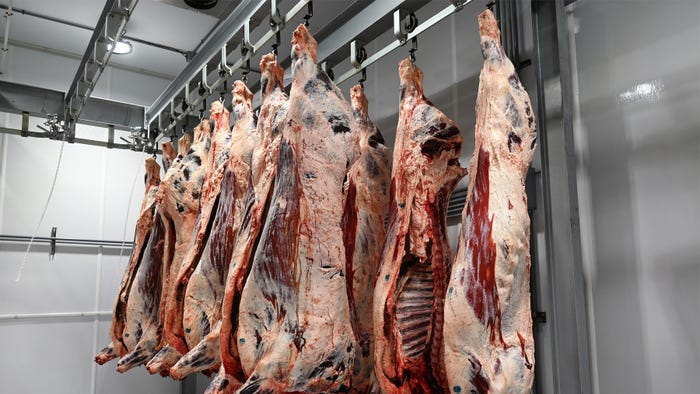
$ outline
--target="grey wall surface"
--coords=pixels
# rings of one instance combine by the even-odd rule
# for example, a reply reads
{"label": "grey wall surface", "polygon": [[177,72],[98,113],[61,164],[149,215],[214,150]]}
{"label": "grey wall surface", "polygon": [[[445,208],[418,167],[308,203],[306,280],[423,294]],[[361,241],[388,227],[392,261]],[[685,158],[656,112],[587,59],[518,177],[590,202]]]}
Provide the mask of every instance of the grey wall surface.
{"label": "grey wall surface", "polygon": [[649,1],[606,1],[580,0],[575,3],[572,22],[575,61],[573,66],[577,76],[580,118],[577,124],[582,228],[591,324],[592,355],[599,393],[696,393],[700,384],[700,230],[700,4],[696,0]]}

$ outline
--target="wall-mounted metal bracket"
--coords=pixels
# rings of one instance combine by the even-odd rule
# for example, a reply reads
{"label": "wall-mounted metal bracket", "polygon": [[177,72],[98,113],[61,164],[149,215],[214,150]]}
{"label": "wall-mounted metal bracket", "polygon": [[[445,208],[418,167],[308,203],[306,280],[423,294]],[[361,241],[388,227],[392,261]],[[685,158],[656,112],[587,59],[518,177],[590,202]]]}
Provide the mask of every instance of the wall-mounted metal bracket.
{"label": "wall-mounted metal bracket", "polygon": [[532,313],[533,323],[537,323],[542,324],[547,322],[546,312],[540,311],[536,311]]}
{"label": "wall-mounted metal bracket", "polygon": [[55,257],[56,249],[56,245],[57,227],[52,227],[51,232],[51,236],[49,258],[50,261],[53,261]]}
{"label": "wall-mounted metal bracket", "polygon": [[29,129],[28,131],[29,125],[29,112],[24,111],[26,112],[22,112],[22,117],[21,136],[26,138],[29,134]]}
{"label": "wall-mounted metal bracket", "polygon": [[108,135],[107,148],[110,149],[114,148],[114,142],[115,130],[113,125],[109,125],[108,128]]}

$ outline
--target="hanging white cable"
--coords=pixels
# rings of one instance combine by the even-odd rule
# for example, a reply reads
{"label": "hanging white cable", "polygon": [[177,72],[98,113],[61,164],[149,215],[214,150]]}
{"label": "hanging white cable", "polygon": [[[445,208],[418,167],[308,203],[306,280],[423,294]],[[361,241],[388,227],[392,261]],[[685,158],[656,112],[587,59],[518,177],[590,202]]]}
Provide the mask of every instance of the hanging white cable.
{"label": "hanging white cable", "polygon": [[28,245],[18,272],[16,279],[13,281],[17,283],[21,280],[20,279],[26,264],[31,247],[37,235],[46,214],[52,195],[54,191],[59,171],[63,153],[63,150],[67,133],[64,133],[61,143],[56,167],[51,185],[47,199],[38,223]]}
{"label": "hanging white cable", "polygon": [[[119,255],[118,264],[121,267],[122,260],[124,248],[126,242],[127,230],[129,219],[130,209],[133,195],[140,171],[141,168],[139,163],[136,169],[132,183],[132,186],[129,194],[125,219],[124,225],[123,227],[122,242]],[[142,159],[146,157],[146,151],[145,153],[146,146],[143,147],[142,154],[143,152]]]}

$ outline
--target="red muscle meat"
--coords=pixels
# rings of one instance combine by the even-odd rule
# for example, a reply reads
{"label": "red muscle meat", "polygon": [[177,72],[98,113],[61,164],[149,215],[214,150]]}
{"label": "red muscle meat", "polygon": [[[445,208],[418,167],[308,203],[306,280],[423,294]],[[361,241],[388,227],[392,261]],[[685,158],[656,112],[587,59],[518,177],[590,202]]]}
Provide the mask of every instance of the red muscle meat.
{"label": "red muscle meat", "polygon": [[470,166],[470,178],[457,251],[446,298],[444,331],[446,368],[449,385],[454,391],[485,393],[530,393],[534,375],[534,352],[529,287],[530,265],[529,242],[529,220],[524,182],[527,170],[533,156],[536,138],[534,119],[529,98],[522,86],[513,66],[501,48],[499,31],[493,14],[486,9],[478,18],[484,64],[481,72],[477,103],[477,118],[475,132],[475,149]]}
{"label": "red muscle meat", "polygon": [[358,393],[369,393],[372,388],[374,364],[374,342],[372,308],[373,291],[385,236],[385,220],[388,214],[389,188],[391,174],[390,153],[379,130],[375,127],[368,114],[367,101],[361,86],[357,85],[351,89],[351,102],[359,133],[360,156],[351,167],[348,173],[346,188],[346,200],[343,221],[344,242],[346,254],[346,277],[353,322],[359,346],[356,350],[356,363],[351,379],[352,391]]}
{"label": "red muscle meat", "polygon": [[450,265],[450,250],[446,235],[446,208],[453,189],[465,173],[458,160],[461,150],[462,138],[456,125],[423,96],[422,73],[410,60],[404,59],[399,66],[401,84],[399,119],[393,156],[391,194],[388,230],[374,296],[375,373],[384,393],[436,393],[448,391],[442,357],[442,317],[444,297]]}

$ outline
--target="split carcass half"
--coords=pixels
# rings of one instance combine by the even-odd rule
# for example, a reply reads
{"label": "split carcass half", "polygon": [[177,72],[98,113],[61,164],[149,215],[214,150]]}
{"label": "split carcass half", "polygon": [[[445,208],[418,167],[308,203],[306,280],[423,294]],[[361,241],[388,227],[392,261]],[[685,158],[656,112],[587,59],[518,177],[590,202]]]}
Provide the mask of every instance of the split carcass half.
{"label": "split carcass half", "polygon": [[[143,364],[153,357],[160,339],[159,324],[159,311],[162,286],[163,263],[166,247],[166,230],[164,222],[157,205],[154,225],[150,232],[147,248],[137,272],[135,279],[135,285],[131,289],[126,310],[127,322],[124,335],[135,338],[138,342],[134,348],[120,358],[118,363],[117,370],[123,373],[136,366]],[[163,164],[166,174],[176,159],[176,154],[170,142],[162,144],[163,154]]]}
{"label": "split carcass half", "polygon": [[338,89],[316,63],[317,43],[303,24],[292,33],[292,84],[286,121],[280,146],[277,172],[270,206],[250,273],[241,296],[237,342],[238,348],[251,347],[260,357],[240,391],[244,392],[265,391],[285,393],[296,392],[329,392],[347,389],[355,360],[356,339],[351,322],[351,309],[347,294],[345,249],[343,243],[342,219],[344,207],[344,179],[358,155],[356,127],[351,108]]}
{"label": "split carcass half", "polygon": [[456,256],[446,298],[444,335],[447,376],[450,386],[456,391],[483,393],[530,393],[535,371],[529,284],[530,273],[529,234],[529,220],[524,182],[535,148],[536,138],[534,118],[529,98],[509,60],[500,45],[500,34],[494,15],[487,9],[478,18],[484,64],[481,72],[477,103],[477,118],[475,132],[475,149],[470,166],[470,178]]}
{"label": "split carcass half", "polygon": [[466,174],[459,162],[462,138],[456,125],[423,96],[422,73],[408,58],[399,64],[400,84],[400,110],[393,157],[391,195],[388,230],[374,296],[375,372],[384,393],[432,393],[445,392],[447,386],[442,357],[442,341],[443,305],[451,258],[446,232],[446,211],[450,196],[458,181]]}
{"label": "split carcass half", "polygon": [[154,223],[156,196],[160,183],[160,167],[153,158],[147,158],[145,164],[146,171],[145,178],[145,193],[137,222],[132,251],[127,268],[122,279],[113,311],[110,332],[112,342],[96,355],[95,362],[101,365],[111,360],[124,355],[134,348],[138,339],[124,335],[127,318],[127,305],[129,296],[135,277],[143,256],[146,251],[150,233]]}
{"label": "split carcass half", "polygon": [[373,386],[374,354],[374,341],[372,309],[373,292],[385,237],[385,222],[388,212],[391,171],[390,151],[384,144],[384,138],[368,116],[368,103],[361,86],[356,84],[350,91],[354,117],[358,125],[360,156],[351,167],[347,177],[345,210],[343,220],[344,241],[346,256],[346,273],[348,296],[353,314],[352,319],[357,338],[356,361],[351,378],[351,390],[356,393],[369,393]]}

